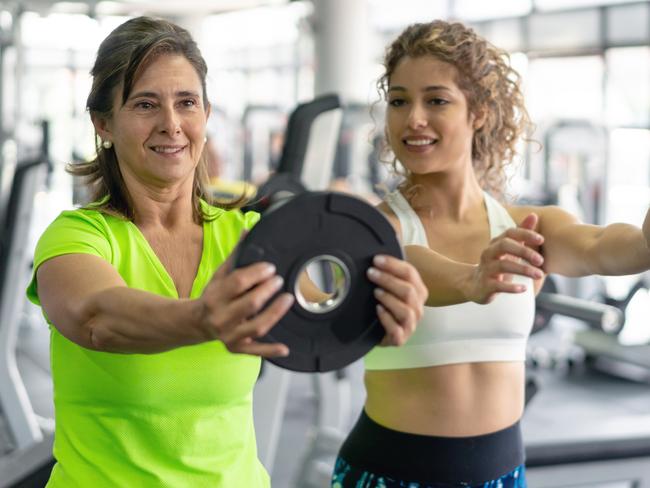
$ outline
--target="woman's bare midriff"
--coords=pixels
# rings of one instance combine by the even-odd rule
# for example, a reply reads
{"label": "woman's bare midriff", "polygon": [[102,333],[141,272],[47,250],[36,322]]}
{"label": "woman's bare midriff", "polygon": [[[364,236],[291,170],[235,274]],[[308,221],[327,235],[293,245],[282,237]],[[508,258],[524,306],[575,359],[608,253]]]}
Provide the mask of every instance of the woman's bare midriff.
{"label": "woman's bare midriff", "polygon": [[522,415],[524,402],[524,364],[520,362],[491,362],[487,363],[469,363],[397,370],[366,370],[365,379],[367,398],[365,408],[369,417],[381,425],[399,431],[432,436],[463,437],[480,435],[498,431],[516,423]]}

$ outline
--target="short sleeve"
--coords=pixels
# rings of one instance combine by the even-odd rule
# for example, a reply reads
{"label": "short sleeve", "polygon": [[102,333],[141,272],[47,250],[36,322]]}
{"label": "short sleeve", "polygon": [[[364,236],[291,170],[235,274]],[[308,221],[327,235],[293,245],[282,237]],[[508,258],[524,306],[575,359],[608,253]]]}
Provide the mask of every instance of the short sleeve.
{"label": "short sleeve", "polygon": [[253,227],[259,222],[260,218],[260,214],[256,212],[252,211],[251,211],[244,213],[244,226],[245,230],[249,230]]}
{"label": "short sleeve", "polygon": [[36,278],[36,273],[41,264],[50,259],[64,254],[89,254],[98,256],[109,262],[112,261],[112,248],[110,242],[108,229],[101,212],[77,210],[63,212],[49,225],[40,238],[36,246],[34,258],[34,267],[32,277],[27,289],[27,296],[29,300],[37,305],[41,305],[38,296]]}

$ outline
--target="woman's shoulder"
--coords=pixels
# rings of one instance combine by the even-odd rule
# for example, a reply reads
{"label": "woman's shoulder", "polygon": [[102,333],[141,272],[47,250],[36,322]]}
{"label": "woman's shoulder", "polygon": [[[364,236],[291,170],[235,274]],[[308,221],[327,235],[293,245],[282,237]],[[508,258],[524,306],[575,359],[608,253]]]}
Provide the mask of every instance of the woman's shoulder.
{"label": "woman's shoulder", "polygon": [[505,204],[504,207],[515,223],[518,224],[523,221],[525,217],[531,213],[539,213],[539,207],[527,205],[523,205]]}
{"label": "woman's shoulder", "polygon": [[201,210],[206,218],[211,221],[217,221],[221,219],[230,220],[228,219],[238,220],[243,218],[246,213],[239,208],[225,208],[208,202],[204,200],[200,200]]}
{"label": "woman's shoulder", "polygon": [[85,207],[71,210],[64,210],[55,218],[43,232],[38,240],[35,251],[35,268],[39,264],[48,259],[62,254],[79,253],[95,254],[110,261],[114,255],[115,231],[107,220],[107,216],[98,210]]}
{"label": "woman's shoulder", "polygon": [[387,219],[393,227],[398,235],[401,236],[401,226],[399,218],[392,207],[384,200],[374,207],[379,210]]}
{"label": "woman's shoulder", "polygon": [[222,208],[212,204],[204,199],[200,199],[199,202],[202,210],[206,216],[211,217],[217,217],[227,211]]}
{"label": "woman's shoulder", "polygon": [[73,223],[82,224],[84,223],[90,225],[103,227],[107,225],[107,219],[111,219],[110,215],[97,208],[93,208],[92,206],[86,206],[77,208],[64,210],[56,217],[52,223],[52,225],[63,225]]}
{"label": "woman's shoulder", "polygon": [[540,206],[530,205],[506,205],[506,209],[517,225],[525,219],[529,214],[534,213],[539,217],[539,224],[542,228],[545,223],[547,227],[557,223],[573,223],[577,221],[576,217],[560,207],[553,205]]}
{"label": "woman's shoulder", "polygon": [[260,214],[253,211],[247,211],[245,212],[238,208],[226,209],[213,205],[201,199],[201,205],[205,220],[212,226],[217,228],[230,227],[247,230],[254,226],[259,220]]}
{"label": "woman's shoulder", "polygon": [[97,243],[104,242],[111,246],[118,246],[126,241],[130,240],[134,233],[138,232],[137,227],[131,224],[130,220],[121,215],[90,205],[62,211],[49,225],[42,234],[40,240],[44,242],[57,242],[62,244],[66,242],[91,242]]}

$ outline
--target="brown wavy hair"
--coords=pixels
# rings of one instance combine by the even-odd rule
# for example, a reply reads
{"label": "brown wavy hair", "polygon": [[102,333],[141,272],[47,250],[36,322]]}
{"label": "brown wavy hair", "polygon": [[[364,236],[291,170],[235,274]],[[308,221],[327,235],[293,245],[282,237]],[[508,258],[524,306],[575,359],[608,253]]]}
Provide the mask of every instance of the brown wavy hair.
{"label": "brown wavy hair", "polygon": [[[209,107],[206,87],[207,65],[197,45],[188,31],[171,22],[147,17],[137,17],[122,24],[112,31],[100,45],[91,74],[93,81],[86,105],[91,116],[107,120],[112,117],[114,96],[118,88],[122,86],[121,103],[126,102],[135,83],[144,70],[160,55],[180,55],[186,58],[196,71],[201,81],[204,108]],[[83,177],[91,191],[92,207],[133,220],[134,216],[132,200],[121,173],[114,148],[103,148],[99,136],[95,133],[96,157],[90,161],[67,165],[67,171],[73,175]],[[200,223],[214,218],[202,210],[200,200],[204,199],[213,205],[223,208],[236,208],[244,202],[244,195],[230,202],[216,202],[206,188],[209,182],[206,151],[204,149],[195,172],[193,185],[192,204],[194,221]]]}
{"label": "brown wavy hair", "polygon": [[[513,162],[516,155],[516,143],[532,128],[521,89],[521,76],[511,67],[508,53],[494,46],[461,23],[436,20],[429,23],[410,24],[387,48],[383,60],[384,73],[377,82],[377,88],[381,97],[387,101],[391,76],[400,60],[406,57],[432,56],[455,67],[458,73],[457,84],[466,97],[469,111],[473,113],[485,110],[486,118],[483,126],[475,131],[472,143],[472,157],[475,172],[482,188],[503,199],[506,180],[504,168]],[[406,180],[403,184],[407,188],[410,184],[410,173],[404,168]],[[394,157],[389,162],[397,173],[396,161]]]}

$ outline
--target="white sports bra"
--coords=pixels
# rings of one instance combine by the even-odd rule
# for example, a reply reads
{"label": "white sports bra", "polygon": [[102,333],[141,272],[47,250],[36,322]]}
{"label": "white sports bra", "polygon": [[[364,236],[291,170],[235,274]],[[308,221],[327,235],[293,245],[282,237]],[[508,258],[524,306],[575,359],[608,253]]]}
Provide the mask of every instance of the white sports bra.
{"label": "white sports bra", "polygon": [[[515,275],[512,281],[526,284],[527,290],[520,294],[499,293],[491,303],[483,305],[469,302],[449,306],[425,307],[423,316],[415,331],[406,344],[400,347],[376,347],[365,356],[366,369],[375,370],[416,368],[449,364],[495,361],[524,361],[527,340],[533,324],[535,308],[535,301],[532,278]],[[403,245],[420,245],[429,247],[425,231],[420,219],[400,192],[396,191],[386,196],[386,201],[398,217],[401,227]],[[496,237],[507,229],[516,225],[505,208],[488,194],[484,192],[484,200],[487,210],[491,238]]]}

